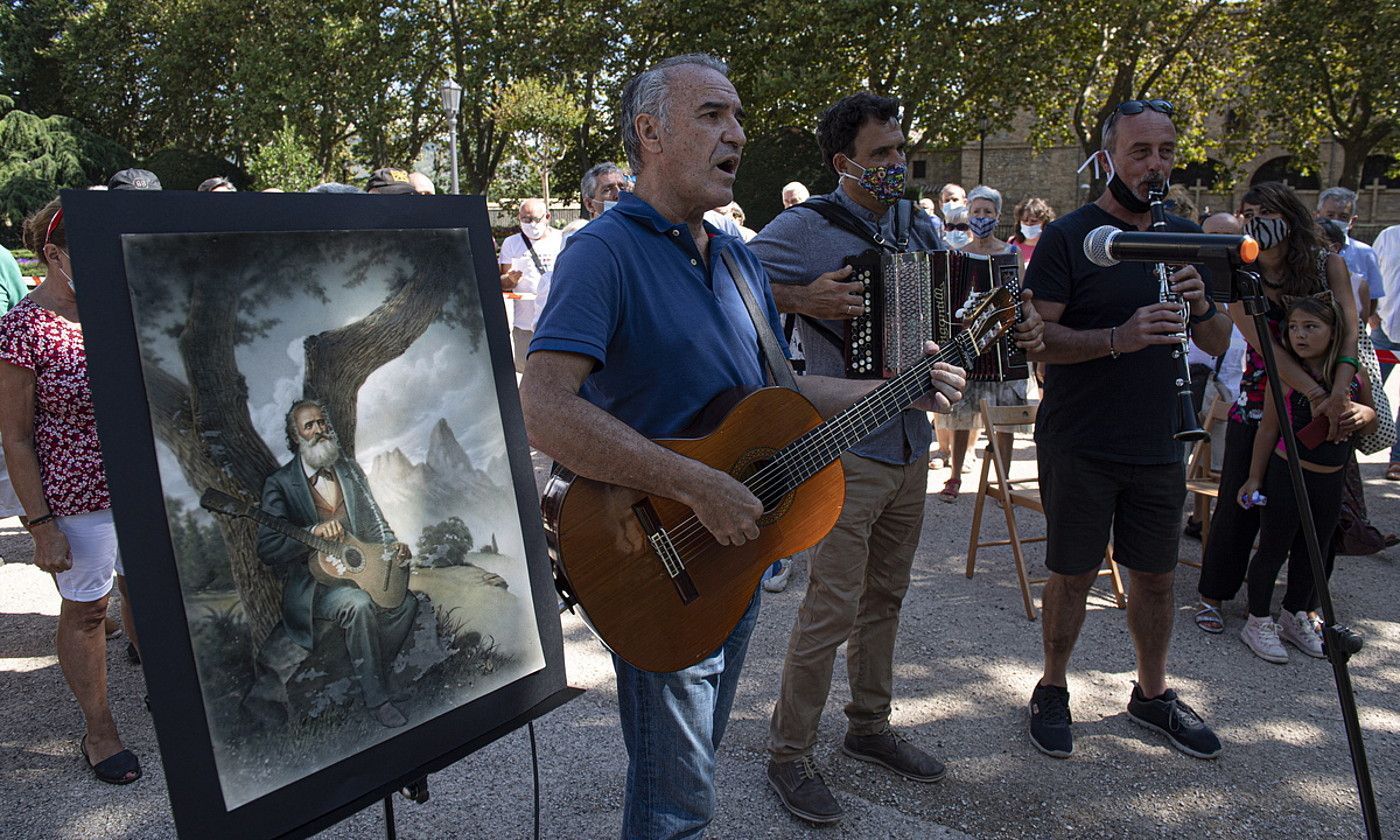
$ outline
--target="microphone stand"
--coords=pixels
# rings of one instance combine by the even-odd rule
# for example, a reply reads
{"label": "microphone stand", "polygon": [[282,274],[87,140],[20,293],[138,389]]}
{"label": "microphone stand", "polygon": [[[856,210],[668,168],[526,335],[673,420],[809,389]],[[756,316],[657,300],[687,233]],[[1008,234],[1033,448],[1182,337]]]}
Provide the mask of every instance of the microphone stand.
{"label": "microphone stand", "polygon": [[[1253,320],[1272,398],[1280,424],[1292,486],[1295,496],[1320,605],[1326,618],[1324,629],[1325,654],[1331,663],[1368,839],[1379,840],[1382,836],[1355,698],[1347,666],[1352,651],[1341,638],[1339,620],[1333,604],[1300,462],[1294,430],[1287,420],[1286,404],[1266,317],[1266,304],[1260,274],[1244,267],[1234,269],[1234,293]],[[1232,504],[1238,501],[1222,499],[1217,504]]]}

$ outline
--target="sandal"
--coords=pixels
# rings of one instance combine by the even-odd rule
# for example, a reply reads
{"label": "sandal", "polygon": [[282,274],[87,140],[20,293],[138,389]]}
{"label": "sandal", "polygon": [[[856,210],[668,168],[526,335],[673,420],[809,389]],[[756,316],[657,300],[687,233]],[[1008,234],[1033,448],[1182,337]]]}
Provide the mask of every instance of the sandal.
{"label": "sandal", "polygon": [[954,477],[947,480],[943,488],[938,495],[941,500],[947,503],[953,503],[957,500],[962,480],[958,477]]}
{"label": "sandal", "polygon": [[1202,631],[1214,635],[1222,634],[1224,630],[1224,620],[1219,608],[1206,603],[1202,602],[1201,607],[1195,615],[1195,622]]}
{"label": "sandal", "polygon": [[111,785],[125,785],[140,780],[142,773],[137,756],[128,749],[124,749],[96,764],[92,763],[85,749],[86,734],[80,740],[78,746],[82,757],[98,780]]}
{"label": "sandal", "polygon": [[1400,463],[1390,463],[1384,477],[1386,480],[1395,481],[1400,481]]}

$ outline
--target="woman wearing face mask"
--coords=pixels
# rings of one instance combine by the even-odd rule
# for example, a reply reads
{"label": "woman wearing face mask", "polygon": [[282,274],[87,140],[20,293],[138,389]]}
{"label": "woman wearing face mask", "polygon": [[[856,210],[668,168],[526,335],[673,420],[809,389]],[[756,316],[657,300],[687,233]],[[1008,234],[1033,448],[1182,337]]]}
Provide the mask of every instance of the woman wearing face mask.
{"label": "woman wearing face mask", "polygon": [[1017,204],[1013,214],[1019,224],[1009,241],[1018,247],[1024,264],[1029,265],[1034,251],[1044,227],[1057,217],[1051,205],[1044,199],[1037,197],[1028,197]]}
{"label": "woman wearing face mask", "polygon": [[953,205],[945,208],[945,221],[942,235],[945,242],[951,250],[961,250],[969,244],[972,240],[971,230],[969,222],[968,209],[966,205]]}
{"label": "woman wearing face mask", "polygon": [[[1221,604],[1237,594],[1245,578],[1252,546],[1259,529],[1259,510],[1231,503],[1248,477],[1255,436],[1269,392],[1259,341],[1270,340],[1284,386],[1309,398],[1312,417],[1329,417],[1332,440],[1343,441],[1362,426],[1363,413],[1350,401],[1349,385],[1357,373],[1357,313],[1347,268],[1340,257],[1330,254],[1310,212],[1289,186],[1272,182],[1255,185],[1243,196],[1239,214],[1247,234],[1258,240],[1261,252],[1255,267],[1262,277],[1270,336],[1257,336],[1253,320],[1241,306],[1230,306],[1229,314],[1248,343],[1240,400],[1231,410],[1223,456],[1218,501],[1214,509],[1198,589],[1202,602],[1194,620],[1203,631],[1217,635],[1225,630]],[[1330,388],[1318,384],[1279,343],[1284,297],[1302,297],[1330,289],[1343,312],[1338,358]],[[1331,534],[1318,534],[1324,552],[1330,553]]]}
{"label": "woman wearing face mask", "polygon": [[108,704],[104,620],[114,574],[121,590],[124,622],[133,643],[137,642],[110,510],[110,501],[86,372],[86,358],[60,204],[55,199],[25,223],[25,242],[48,267],[48,279],[0,319],[0,435],[14,488],[24,509],[38,568],[53,575],[62,599],[57,632],[57,654],[62,671],[81,708],[87,729],[78,745],[88,766],[101,782],[126,785],[142,776],[138,758],[123,746]]}
{"label": "woman wearing face mask", "polygon": [[[977,433],[981,426],[980,404],[983,399],[996,406],[1026,405],[1026,380],[1015,382],[987,382],[969,381],[962,398],[943,420],[943,424],[951,433],[950,455],[952,473],[939,494],[940,500],[950,503],[955,502],[960,491],[961,477],[969,450],[976,445]],[[960,250],[974,259],[984,260],[994,255],[1009,253],[1019,254],[1019,248],[996,237],[995,232],[1002,206],[1002,196],[997,190],[983,185],[975,188],[968,194],[967,209],[971,241]],[[997,444],[1004,458],[1010,457],[1013,432],[1029,429],[1013,429],[1006,433],[997,435]]]}

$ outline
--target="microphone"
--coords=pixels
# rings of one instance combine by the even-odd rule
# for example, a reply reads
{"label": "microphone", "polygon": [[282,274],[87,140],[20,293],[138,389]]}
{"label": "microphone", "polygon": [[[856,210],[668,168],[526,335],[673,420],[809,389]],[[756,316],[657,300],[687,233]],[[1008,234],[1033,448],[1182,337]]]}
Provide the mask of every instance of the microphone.
{"label": "microphone", "polygon": [[1109,267],[1123,261],[1180,264],[1226,262],[1233,267],[1254,262],[1259,252],[1258,242],[1249,236],[1214,234],[1124,231],[1112,225],[1104,225],[1090,232],[1083,242],[1084,255],[1097,266]]}

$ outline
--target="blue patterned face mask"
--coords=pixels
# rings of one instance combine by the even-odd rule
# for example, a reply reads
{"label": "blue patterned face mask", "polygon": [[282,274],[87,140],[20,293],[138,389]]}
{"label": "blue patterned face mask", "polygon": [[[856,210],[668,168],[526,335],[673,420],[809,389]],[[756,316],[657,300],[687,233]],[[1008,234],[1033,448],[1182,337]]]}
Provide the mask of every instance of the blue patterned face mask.
{"label": "blue patterned face mask", "polygon": [[997,225],[997,221],[996,217],[974,216],[969,218],[969,225],[973,236],[979,239],[983,239],[992,235]]}

